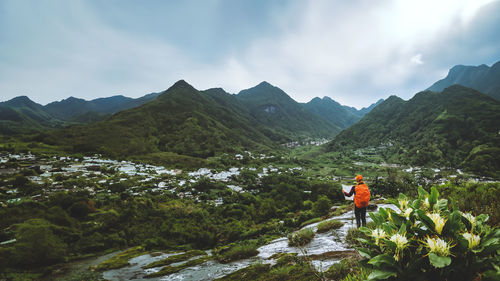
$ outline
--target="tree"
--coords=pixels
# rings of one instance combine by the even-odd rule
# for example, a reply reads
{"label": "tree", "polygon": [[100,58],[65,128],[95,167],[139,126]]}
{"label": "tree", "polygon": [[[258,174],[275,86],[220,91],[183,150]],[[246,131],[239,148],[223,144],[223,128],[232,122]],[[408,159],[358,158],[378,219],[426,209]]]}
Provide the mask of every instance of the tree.
{"label": "tree", "polygon": [[329,197],[322,195],[324,196],[320,196],[317,201],[313,204],[313,212],[318,216],[322,216],[328,213],[332,205],[331,201],[327,198]]}
{"label": "tree", "polygon": [[15,254],[16,264],[23,265],[28,267],[48,265],[63,261],[66,253],[67,245],[58,237],[54,234],[53,230],[56,226],[43,219],[31,219],[17,225],[16,232],[16,237],[17,241],[15,247]]}

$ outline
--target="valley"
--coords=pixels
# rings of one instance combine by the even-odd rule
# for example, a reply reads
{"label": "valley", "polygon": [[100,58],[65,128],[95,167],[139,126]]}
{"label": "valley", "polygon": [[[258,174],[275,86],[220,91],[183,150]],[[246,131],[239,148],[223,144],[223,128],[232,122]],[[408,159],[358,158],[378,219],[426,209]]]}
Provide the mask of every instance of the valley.
{"label": "valley", "polygon": [[[23,96],[0,104],[0,190],[0,279],[15,280],[232,280],[340,280],[363,279],[414,273],[406,268],[415,260],[431,276],[452,259],[446,253],[419,255],[427,249],[420,240],[441,235],[454,244],[454,262],[448,276],[460,275],[461,262],[483,264],[469,274],[475,276],[500,274],[494,270],[500,255],[500,212],[497,206],[500,195],[500,122],[500,101],[473,89],[453,84],[440,92],[422,91],[407,101],[393,95],[360,110],[342,105],[327,97],[315,98],[308,103],[298,103],[282,90],[265,81],[233,95],[218,87],[200,91],[181,79],[166,90],[134,99],[117,96],[89,101],[72,98],[42,106]],[[356,174],[362,174],[371,194],[367,227],[356,228],[353,219],[353,201],[341,192],[350,190]],[[479,248],[467,248],[467,241],[473,234],[480,238]],[[397,249],[396,236],[413,244],[409,249]],[[396,266],[378,269],[378,258]],[[396,260],[405,252],[406,260]]]}

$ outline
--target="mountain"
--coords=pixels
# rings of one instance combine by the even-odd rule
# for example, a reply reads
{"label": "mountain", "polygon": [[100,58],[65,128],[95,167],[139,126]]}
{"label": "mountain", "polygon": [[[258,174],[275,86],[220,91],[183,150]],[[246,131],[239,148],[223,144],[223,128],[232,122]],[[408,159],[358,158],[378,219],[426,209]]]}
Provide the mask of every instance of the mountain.
{"label": "mountain", "polygon": [[49,128],[60,127],[65,123],[59,120],[58,120],[45,111],[42,105],[34,102],[26,96],[19,96],[8,101],[0,102],[0,134],[9,134],[26,133],[43,130]]}
{"label": "mountain", "polygon": [[123,110],[133,108],[141,105],[155,99],[160,93],[152,93],[137,99],[129,98],[121,95],[111,96],[113,97],[100,98],[88,101],[82,99],[71,97],[60,101],[49,103],[44,107],[46,111],[55,117],[64,120],[87,120],[91,117],[90,119],[102,119],[102,116],[110,115]]}
{"label": "mountain", "polygon": [[376,107],[358,122],[335,137],[333,141],[328,144],[328,150],[335,150],[363,148],[371,147],[379,150],[388,155],[387,160],[417,165],[450,166],[463,167],[482,175],[499,176],[500,166],[500,113],[500,102],[473,89],[457,85],[450,87],[439,93],[430,91],[420,92],[407,102],[393,95]]}
{"label": "mountain", "polygon": [[341,128],[330,123],[326,120],[312,113],[290,97],[282,90],[266,82],[263,82],[252,88],[240,91],[235,97],[249,110],[251,115],[262,124],[272,128],[280,133],[298,138],[305,137],[323,137],[328,138],[333,136],[340,132]]}
{"label": "mountain", "polygon": [[372,110],[372,109],[383,101],[382,99],[366,108],[359,110],[355,108],[342,105],[326,96],[321,99],[317,97],[313,99],[309,102],[302,105],[306,108],[306,109],[325,119],[335,126],[344,129],[349,127],[361,119],[364,115]]}
{"label": "mountain", "polygon": [[75,126],[52,133],[45,138],[46,142],[65,146],[75,152],[96,152],[114,156],[144,155],[149,153],[166,152],[198,157],[209,157],[218,152],[234,152],[249,149],[268,149],[276,145],[266,134],[267,130],[259,130],[258,120],[254,119],[238,99],[220,89],[210,89],[206,91],[198,91],[186,82],[181,80],[159,95],[155,100],[135,108],[118,112],[107,119],[96,123],[83,126]]}
{"label": "mountain", "polygon": [[452,85],[457,84],[472,88],[478,91],[500,100],[500,61],[489,67],[487,65],[473,66],[458,65],[451,68],[447,76],[443,79],[438,81],[428,88],[428,90],[439,92]]}

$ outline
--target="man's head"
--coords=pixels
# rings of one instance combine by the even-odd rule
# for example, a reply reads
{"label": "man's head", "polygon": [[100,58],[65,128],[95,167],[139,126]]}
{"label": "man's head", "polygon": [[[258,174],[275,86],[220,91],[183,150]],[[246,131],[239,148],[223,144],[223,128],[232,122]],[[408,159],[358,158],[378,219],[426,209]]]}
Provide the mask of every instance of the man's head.
{"label": "man's head", "polygon": [[355,178],[356,182],[358,182],[358,183],[363,181],[363,179],[362,175],[357,175]]}

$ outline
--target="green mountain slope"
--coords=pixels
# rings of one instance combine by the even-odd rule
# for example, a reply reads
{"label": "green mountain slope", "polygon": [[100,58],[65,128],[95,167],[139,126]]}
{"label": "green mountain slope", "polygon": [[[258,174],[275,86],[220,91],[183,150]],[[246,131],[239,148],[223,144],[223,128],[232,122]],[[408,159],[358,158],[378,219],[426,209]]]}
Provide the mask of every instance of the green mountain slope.
{"label": "green mountain slope", "polygon": [[39,131],[50,128],[60,127],[65,123],[52,116],[44,110],[43,106],[32,101],[27,96],[20,96],[5,102],[0,102],[0,134],[7,134],[29,133]]}
{"label": "green mountain slope", "polygon": [[397,161],[416,165],[451,166],[467,168],[480,174],[499,176],[500,166],[500,113],[500,102],[472,89],[456,85],[446,89],[440,93],[428,91],[418,93],[413,98],[406,102],[397,97],[392,96],[375,108],[356,124],[340,133],[328,146],[329,150],[341,149],[345,147],[355,148],[374,147],[387,151],[391,161]]}
{"label": "green mountain slope", "polygon": [[63,120],[91,120],[100,119],[100,116],[110,115],[123,110],[133,108],[139,106],[155,99],[160,93],[152,93],[136,99],[131,98],[120,95],[109,97],[96,99],[88,101],[81,99],[72,97],[59,101],[50,103],[44,106],[45,111],[57,118]]}
{"label": "green mountain slope", "polygon": [[337,127],[344,129],[349,127],[361,119],[364,115],[372,110],[372,109],[383,101],[382,99],[377,102],[373,104],[369,107],[358,110],[355,108],[342,105],[328,97],[324,97],[321,99],[317,97],[308,102],[303,105],[306,109],[325,119]]}
{"label": "green mountain slope", "polygon": [[337,126],[331,124],[324,119],[314,114],[302,106],[280,89],[266,82],[263,82],[252,88],[241,91],[236,97],[249,111],[252,116],[262,124],[272,128],[281,134],[288,135],[293,138],[310,137],[331,137],[338,133],[341,129]]}
{"label": "green mountain slope", "polygon": [[247,149],[268,149],[273,146],[273,142],[261,132],[254,127],[241,113],[237,107],[230,107],[223,104],[238,102],[232,96],[222,91],[212,89],[202,93],[181,80],[164,92],[154,101],[135,108],[119,112],[104,121],[85,126],[76,126],[55,132],[46,138],[46,142],[69,146],[73,151],[84,152],[98,152],[116,156],[140,155],[155,152],[173,152],[179,154],[200,157],[206,157],[211,156],[218,152],[229,152]]}
{"label": "green mountain slope", "polygon": [[428,88],[428,90],[439,92],[452,85],[457,84],[472,88],[478,91],[500,100],[500,61],[489,67],[487,65],[473,66],[468,66],[458,65],[452,68],[444,79],[438,81]]}

